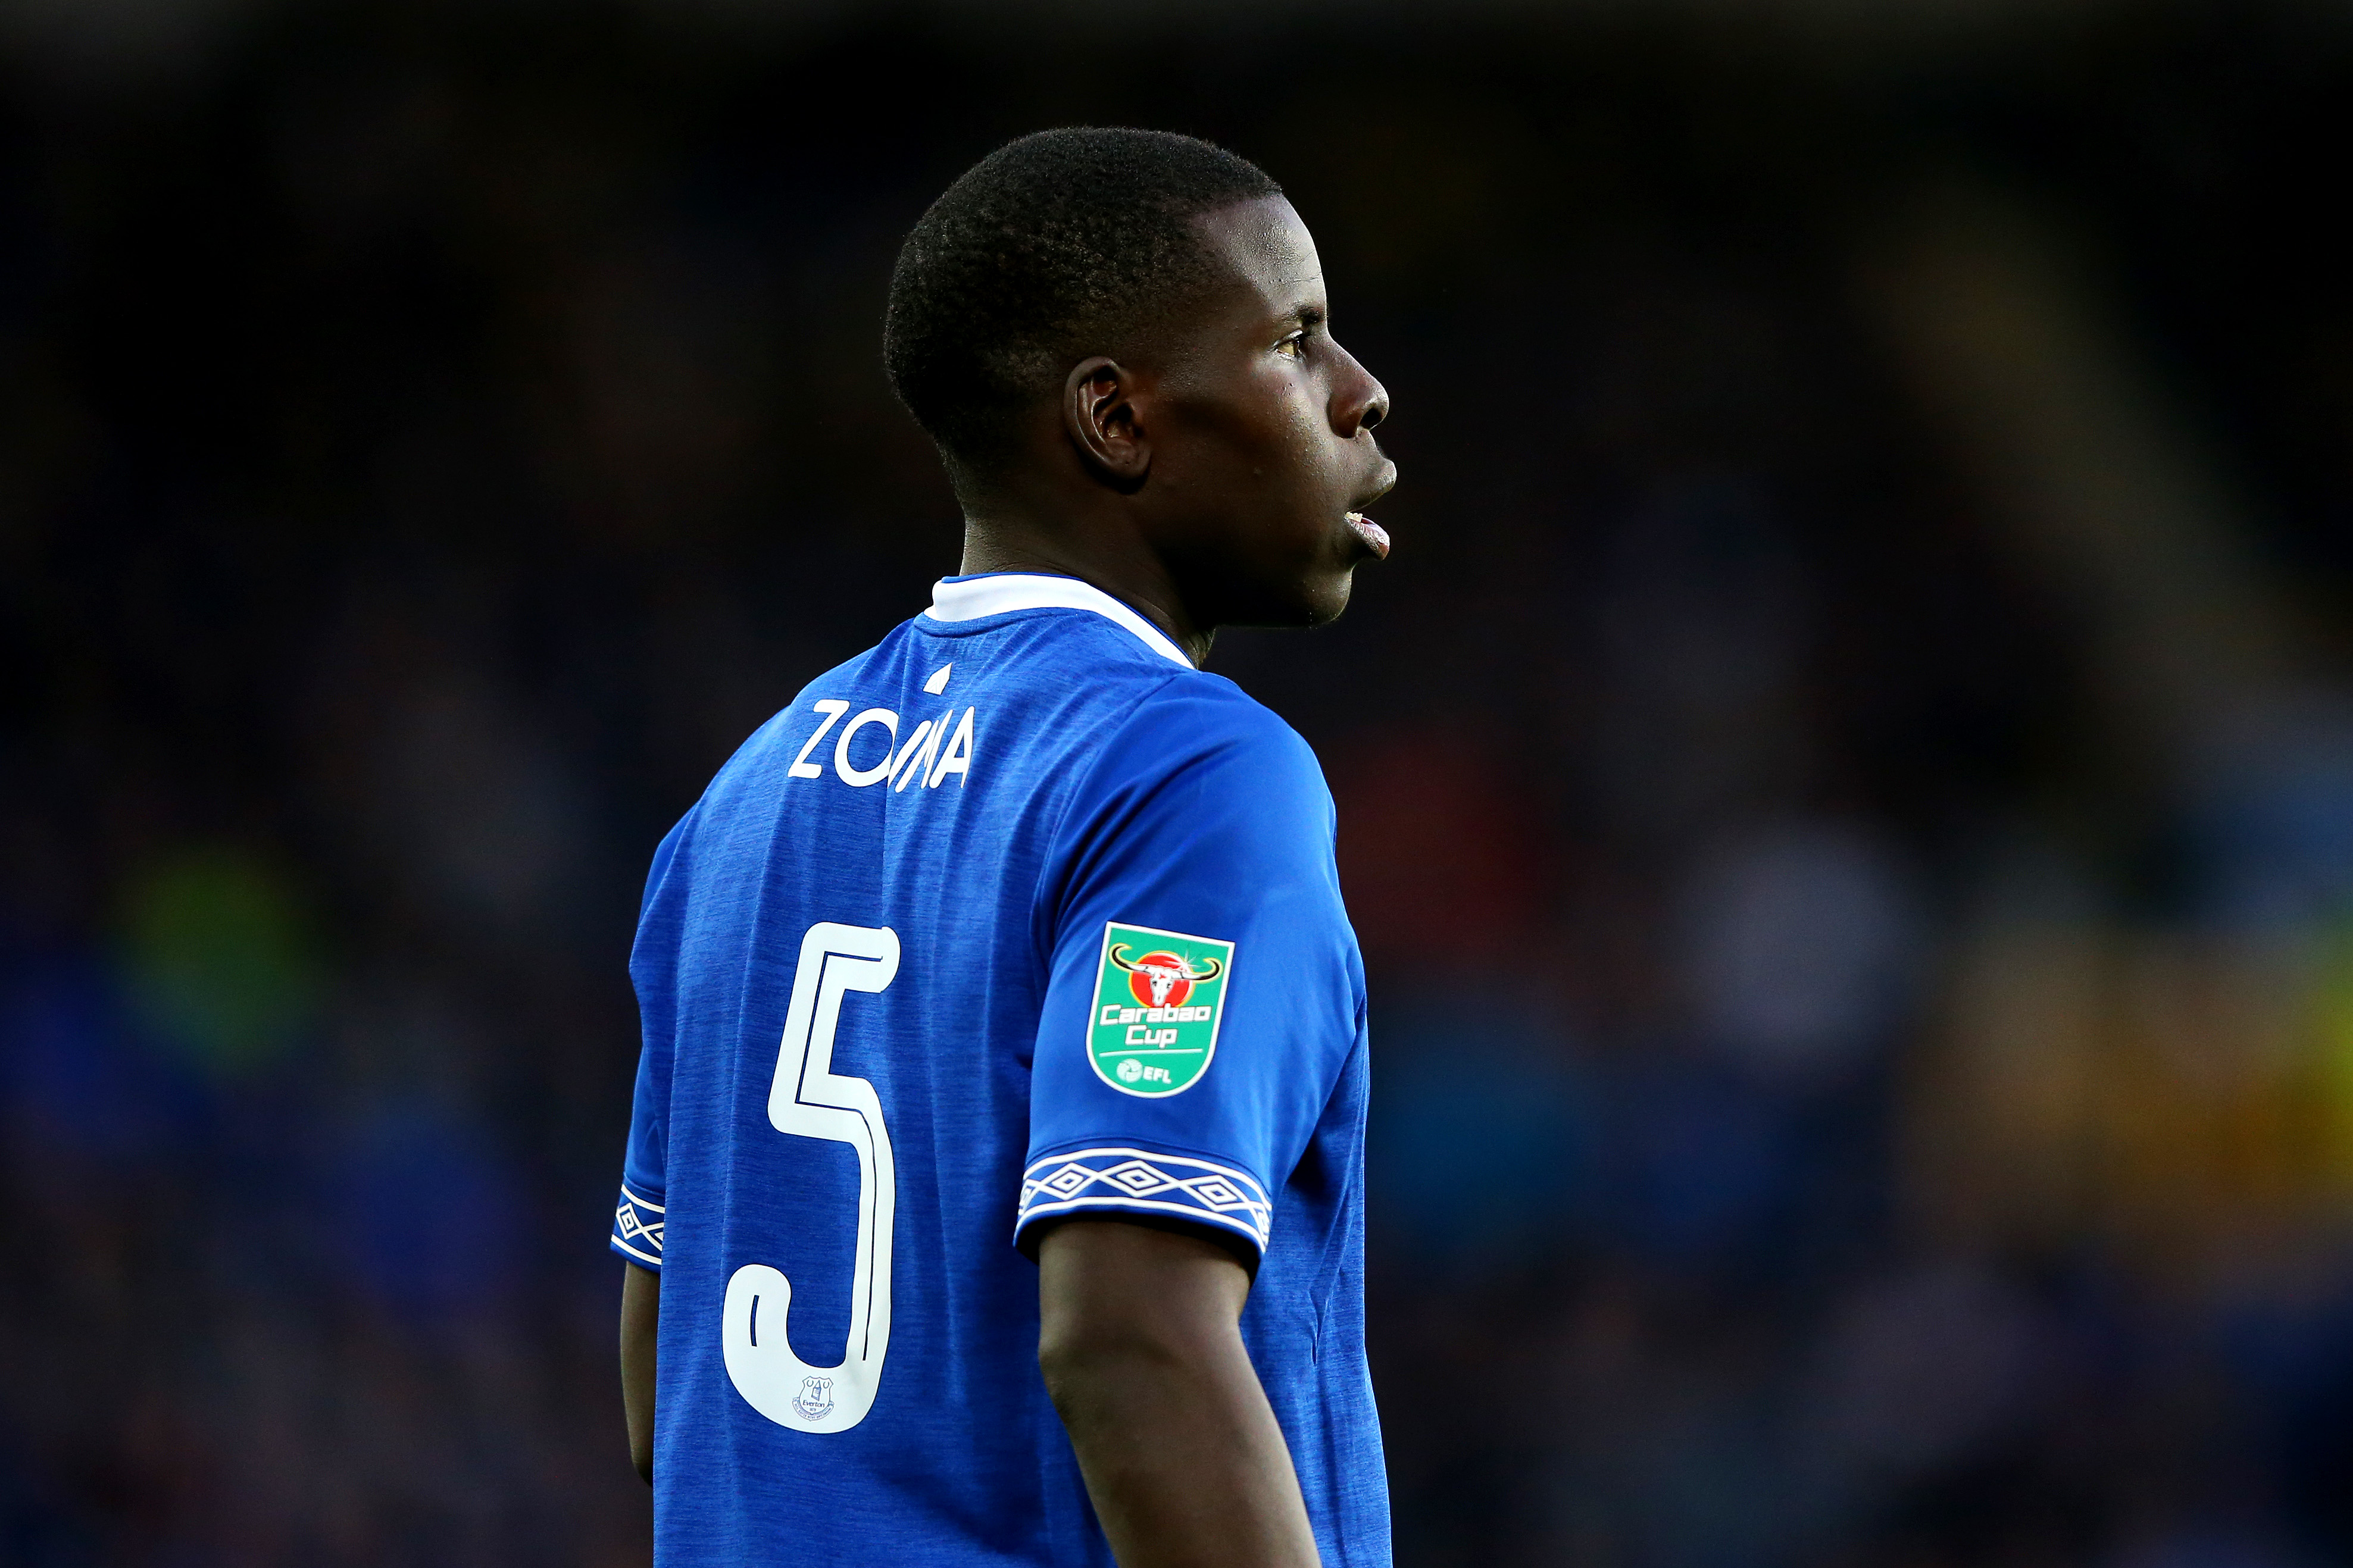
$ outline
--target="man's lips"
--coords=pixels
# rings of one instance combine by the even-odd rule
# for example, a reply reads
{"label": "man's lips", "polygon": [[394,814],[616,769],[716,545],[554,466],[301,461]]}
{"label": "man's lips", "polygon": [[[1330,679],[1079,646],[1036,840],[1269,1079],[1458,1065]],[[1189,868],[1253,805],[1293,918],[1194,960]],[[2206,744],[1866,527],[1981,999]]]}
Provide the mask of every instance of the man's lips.
{"label": "man's lips", "polygon": [[[1358,510],[1351,509],[1345,514],[1345,521],[1377,558],[1386,559],[1390,551],[1391,541],[1386,531]],[[1370,487],[1360,494],[1356,507],[1369,505],[1389,492],[1398,479],[1395,462],[1383,458],[1370,478]]]}

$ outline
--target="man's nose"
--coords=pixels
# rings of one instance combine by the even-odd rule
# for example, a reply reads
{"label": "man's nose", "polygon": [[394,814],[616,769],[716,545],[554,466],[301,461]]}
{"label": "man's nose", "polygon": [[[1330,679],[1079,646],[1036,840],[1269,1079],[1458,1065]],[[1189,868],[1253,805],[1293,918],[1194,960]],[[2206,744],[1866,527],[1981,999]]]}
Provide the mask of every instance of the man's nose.
{"label": "man's nose", "polygon": [[1389,414],[1390,399],[1384,386],[1350,355],[1346,363],[1346,372],[1336,392],[1334,409],[1335,433],[1345,438],[1352,438],[1358,431],[1370,429],[1380,424]]}

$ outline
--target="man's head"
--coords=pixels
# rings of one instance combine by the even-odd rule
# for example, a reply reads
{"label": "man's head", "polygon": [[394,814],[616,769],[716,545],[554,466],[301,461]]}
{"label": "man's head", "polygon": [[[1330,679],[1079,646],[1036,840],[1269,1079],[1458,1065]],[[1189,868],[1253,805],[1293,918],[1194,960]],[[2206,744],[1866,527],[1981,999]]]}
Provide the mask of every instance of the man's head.
{"label": "man's head", "polygon": [[1370,433],[1388,410],[1386,393],[1328,335],[1323,280],[1312,239],[1273,182],[1246,161],[1194,138],[1145,131],[1076,129],[1035,133],[1000,149],[956,181],[910,234],[894,273],[886,337],[886,361],[900,397],[941,446],[975,526],[1000,526],[1116,578],[1123,551],[1149,558],[1188,625],[1315,623],[1340,612],[1355,565],[1386,547],[1349,515],[1387,489],[1394,474]]}

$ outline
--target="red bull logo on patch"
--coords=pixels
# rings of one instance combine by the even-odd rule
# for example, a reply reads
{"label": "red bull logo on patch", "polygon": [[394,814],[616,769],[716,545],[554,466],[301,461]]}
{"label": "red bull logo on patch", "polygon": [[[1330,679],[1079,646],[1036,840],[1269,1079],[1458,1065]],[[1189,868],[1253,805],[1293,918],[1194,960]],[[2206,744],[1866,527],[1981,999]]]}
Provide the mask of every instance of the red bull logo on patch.
{"label": "red bull logo on patch", "polygon": [[1089,1033],[1089,1057],[1099,1079],[1123,1093],[1151,1097],[1177,1093],[1201,1078],[1213,1056],[1235,944],[1208,938],[1112,922],[1107,925]]}

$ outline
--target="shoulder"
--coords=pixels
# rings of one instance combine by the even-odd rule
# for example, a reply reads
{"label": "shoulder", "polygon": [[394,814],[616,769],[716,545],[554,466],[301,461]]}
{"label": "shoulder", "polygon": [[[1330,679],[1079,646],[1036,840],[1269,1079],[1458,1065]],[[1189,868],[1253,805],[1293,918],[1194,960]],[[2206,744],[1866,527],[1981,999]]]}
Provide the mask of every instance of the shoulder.
{"label": "shoulder", "polygon": [[1238,809],[1295,826],[1303,815],[1327,825],[1332,814],[1331,797],[1314,752],[1287,722],[1223,677],[1199,671],[1169,671],[1123,710],[1089,773],[1087,794],[1145,791],[1175,796],[1171,805]]}
{"label": "shoulder", "polygon": [[1195,738],[1202,747],[1266,766],[1313,773],[1320,783],[1321,773],[1313,750],[1288,722],[1225,678],[1207,671],[1173,671],[1139,699],[1121,737],[1166,742],[1172,731]]}

